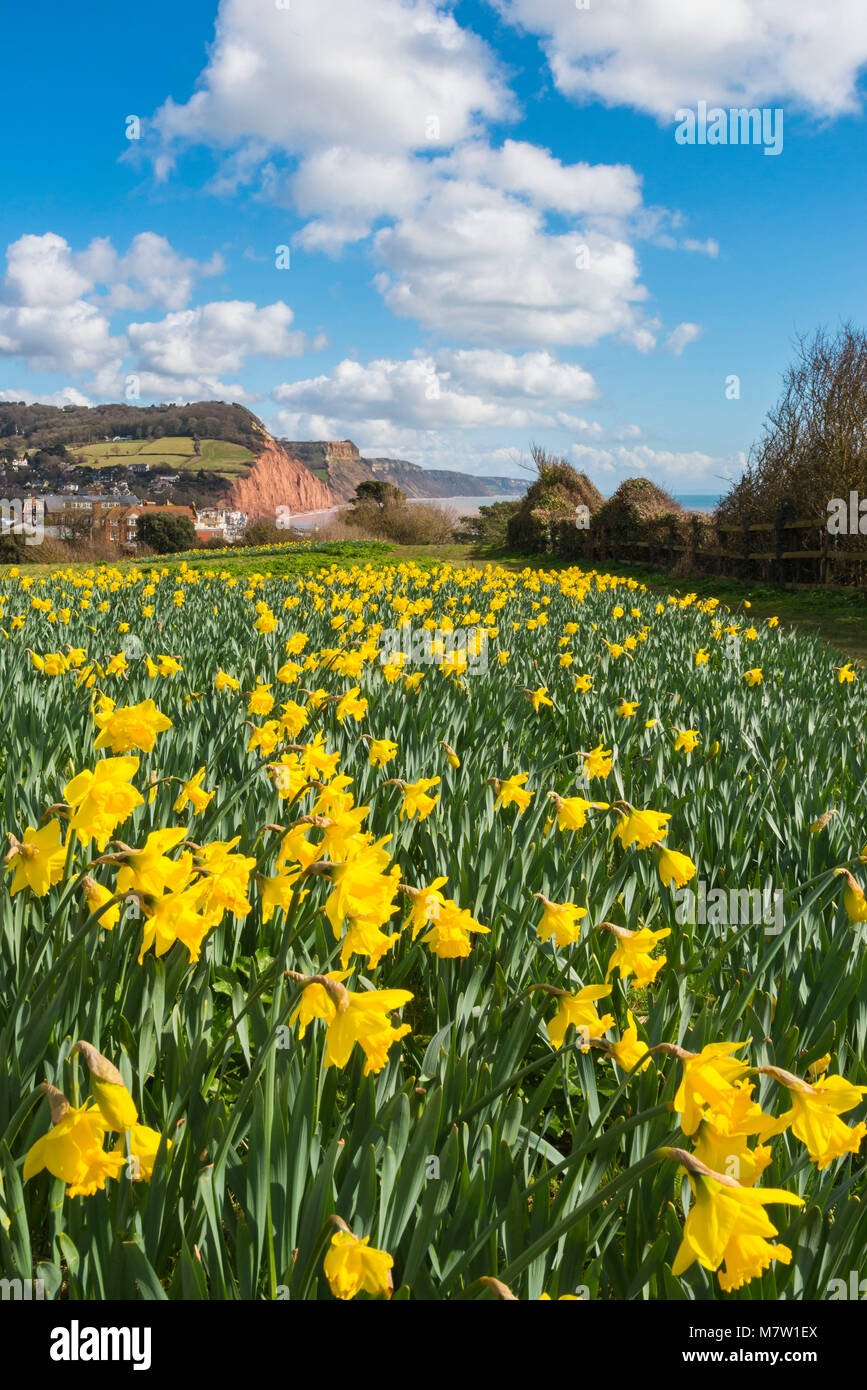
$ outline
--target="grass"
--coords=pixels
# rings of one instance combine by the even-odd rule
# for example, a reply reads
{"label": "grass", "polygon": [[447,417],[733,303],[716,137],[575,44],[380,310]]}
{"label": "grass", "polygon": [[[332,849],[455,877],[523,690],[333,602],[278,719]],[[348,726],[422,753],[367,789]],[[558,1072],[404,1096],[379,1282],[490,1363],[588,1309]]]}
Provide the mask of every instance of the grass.
{"label": "grass", "polygon": [[[749,603],[756,618],[779,616],[781,625],[814,634],[848,656],[867,663],[867,596],[854,589],[818,587],[801,592],[772,586],[752,585],[717,577],[675,577],[644,566],[613,562],[609,567],[626,578],[632,578],[656,591],[682,594],[694,592],[701,597],[715,597],[732,606]],[[464,544],[451,545],[392,547],[396,557],[424,565],[444,563],[477,567],[492,563],[519,572],[525,568],[542,568],[554,571],[566,570],[573,562],[553,556],[521,555]]]}
{"label": "grass", "polygon": [[161,437],[156,439],[146,441],[142,446],[139,452],[143,455],[166,452],[171,454],[190,455],[195,454],[195,445],[191,437]]}
{"label": "grass", "polygon": [[251,452],[243,446],[227,441],[208,439],[201,442],[201,453],[200,466],[228,467],[249,464],[253,458]]}
{"label": "grass", "polygon": [[730,605],[749,603],[756,619],[778,616],[782,625],[813,634],[850,656],[867,662],[867,596],[855,589],[818,587],[796,591],[772,586],[750,585],[717,577],[676,579],[643,566],[617,566],[624,576],[636,578],[654,588],[671,592],[694,592],[703,597],[713,596]]}
{"label": "grass", "polygon": [[[854,589],[819,588],[803,591],[745,584],[712,576],[676,578],[641,565],[615,564],[617,573],[665,594],[694,592],[703,597],[715,597],[732,607],[748,603],[756,619],[777,615],[783,627],[813,634],[849,658],[867,664],[867,597]],[[559,571],[569,568],[570,562],[556,557],[512,554],[464,543],[440,545],[391,546],[380,554],[381,561],[414,563],[426,568],[441,564],[477,568],[492,564],[518,573],[526,568]],[[324,567],[323,557],[272,554],[256,557],[222,555],[190,562],[192,567],[208,572],[227,570],[247,574],[263,570],[280,575]],[[333,550],[317,552],[331,563],[342,554],[352,563],[364,561],[365,552],[346,549],[364,542],[335,542]],[[26,564],[19,566],[22,573],[45,573],[68,567],[61,562],[50,565]],[[162,565],[176,563],[176,557],[164,556],[145,562]],[[118,566],[143,563],[139,560],[118,560]],[[204,441],[208,444],[220,445],[222,441]]]}
{"label": "grass", "polygon": [[89,458],[101,460],[108,458],[139,453],[142,441],[138,440],[112,442],[106,441],[91,444],[69,445],[70,453],[81,454],[87,454]]}
{"label": "grass", "polygon": [[91,444],[69,445],[70,454],[83,457],[90,467],[104,467],[114,462],[119,466],[127,466],[136,461],[146,462],[153,467],[160,465],[170,466],[179,471],[219,471],[234,475],[245,471],[253,461],[253,454],[243,446],[227,441],[211,439],[200,440],[200,453],[196,454],[192,437],[163,437],[165,438],[113,442],[107,441]]}
{"label": "grass", "polygon": [[[148,560],[117,575],[0,582],[8,635],[0,645],[4,738],[0,754],[0,828],[13,837],[0,918],[0,1278],[42,1279],[47,1299],[330,1300],[333,1215],[393,1262],[394,1300],[477,1300],[499,1279],[520,1299],[815,1301],[860,1264],[867,1239],[863,1142],[867,1105],[867,967],[859,899],[839,875],[850,872],[863,902],[864,681],[840,684],[819,641],[760,624],[743,646],[714,638],[729,619],[711,604],[662,602],[622,575],[605,578],[514,557],[488,574],[473,563],[436,570],[352,565],[348,549],[324,546],[345,560],[337,574],[277,577],[276,562],[312,564],[304,549],[206,561],[231,578]],[[723,1176],[796,1201],[770,1209],[782,1245],[730,1259],[718,1187],[688,1208],[692,1232],[704,1223],[713,1258],[672,1269],[683,1236],[689,1192],[667,1146],[693,1147]],[[407,659],[410,671],[378,661],[380,639],[407,621],[473,625],[485,613],[484,661]],[[771,1131],[766,1153],[726,1129],[743,1097],[700,1064],[683,1090],[682,1056],[719,1043],[741,1055]],[[104,1116],[80,1161],[51,1129],[44,1078],[81,1107],[91,1091]],[[814,1110],[808,1147],[791,1123],[789,1083],[823,1058],[845,1119]],[[74,1040],[86,1039],[119,1070],[145,1133],[117,1108],[121,1095],[93,1083]],[[720,917],[684,909],[687,883],[749,900]],[[782,895],[786,920],[774,931],[760,915],[762,891]],[[314,976],[341,969],[351,994],[330,1003]],[[207,805],[179,803],[178,793],[200,768]],[[677,748],[674,733],[689,726],[699,738],[693,752]],[[629,932],[652,933],[649,964]],[[369,740],[394,742],[380,767]],[[744,665],[764,670],[762,685],[746,686]],[[142,658],[177,657],[174,674]],[[235,583],[248,566],[273,578]],[[62,1191],[88,1174],[95,1191]]]}

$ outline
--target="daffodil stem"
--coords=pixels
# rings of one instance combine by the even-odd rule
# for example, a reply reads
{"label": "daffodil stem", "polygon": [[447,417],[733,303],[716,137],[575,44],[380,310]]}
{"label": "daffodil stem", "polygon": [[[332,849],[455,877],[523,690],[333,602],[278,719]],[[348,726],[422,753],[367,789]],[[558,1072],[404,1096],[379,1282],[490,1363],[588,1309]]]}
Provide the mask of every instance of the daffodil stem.
{"label": "daffodil stem", "polygon": [[[547,1170],[519,1194],[519,1201],[527,1200],[540,1187],[551,1182],[585,1156],[596,1144],[596,1136],[592,1136],[564,1159]],[[449,1272],[443,1292],[451,1285],[470,1264],[490,1236],[501,1224],[502,1219],[499,1215],[480,1234]],[[630,1130],[671,1110],[667,1103],[662,1103],[636,1115],[611,1129],[606,1137],[620,1137]],[[651,1160],[642,1160],[641,1171],[650,1166],[650,1161],[657,1161],[655,1157]],[[539,1244],[545,1249],[548,1245],[548,1239],[544,1236]],[[607,1188],[597,1190],[604,1195]],[[590,1208],[585,1204],[582,1213]]]}
{"label": "daffodil stem", "polygon": [[58,957],[51,964],[51,971],[45,977],[28,1000],[28,991],[38,969],[48,938],[43,936],[42,942],[20,984],[3,1031],[4,1039],[15,1021],[20,1009],[27,1000],[33,1013],[42,994],[57,976],[60,969],[83,941],[88,933],[99,918],[111,905],[120,900],[120,895],[115,895],[89,914],[84,923],[73,935]]}
{"label": "daffodil stem", "polygon": [[3,1135],[3,1140],[7,1145],[11,1149],[20,1127],[29,1112],[39,1100],[43,1099],[43,1092],[38,1089],[28,1095],[12,1116]]}
{"label": "daffodil stem", "polygon": [[591,1196],[581,1202],[564,1218],[533,1243],[503,1270],[496,1276],[506,1283],[512,1281],[592,1210],[634,1184],[646,1171],[657,1164],[659,1160],[655,1150],[626,1171],[600,1188],[596,1189]]}

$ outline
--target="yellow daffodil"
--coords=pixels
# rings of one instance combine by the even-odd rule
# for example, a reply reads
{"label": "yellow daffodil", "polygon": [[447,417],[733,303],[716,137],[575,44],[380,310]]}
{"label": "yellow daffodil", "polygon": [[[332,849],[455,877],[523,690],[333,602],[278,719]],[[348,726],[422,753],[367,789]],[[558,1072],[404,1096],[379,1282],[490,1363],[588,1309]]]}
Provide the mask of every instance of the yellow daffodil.
{"label": "yellow daffodil", "polygon": [[661,880],[664,886],[668,886],[673,882],[677,889],[683,888],[696,874],[696,867],[693,861],[685,854],[657,844],[658,862],[658,868]]}
{"label": "yellow daffodil", "polygon": [[705,1110],[723,1111],[734,1102],[737,1093],[732,1083],[742,1078],[748,1069],[748,1064],[732,1056],[734,1052],[744,1047],[746,1043],[723,1042],[706,1045],[699,1054],[677,1049],[683,1065],[683,1075],[674,1100],[674,1107],[681,1117],[680,1124],[684,1134],[691,1135],[695,1133]]}
{"label": "yellow daffodil", "polygon": [[146,700],[137,705],[115,709],[103,714],[95,711],[94,719],[101,731],[94,744],[95,749],[111,748],[112,752],[122,754],[135,749],[147,752],[152,751],[157,734],[172,727],[172,721],[158,710],[153,700]]}
{"label": "yellow daffodil", "polygon": [[606,981],[616,967],[623,980],[634,974],[636,986],[641,987],[652,983],[661,968],[666,964],[667,958],[663,956],[651,959],[651,953],[662,939],[670,935],[670,929],[666,928],[655,932],[646,927],[632,931],[612,923],[604,923],[605,928],[615,936],[616,945],[608,964]]}
{"label": "yellow daffodil", "polygon": [[44,1169],[67,1184],[67,1196],[87,1196],[104,1188],[107,1178],[117,1178],[124,1165],[123,1155],[108,1153],[102,1147],[107,1126],[104,1117],[90,1100],[80,1107],[72,1107],[62,1093],[44,1082],[41,1089],[48,1094],[51,1110],[52,1128],[32,1145],[25,1158],[22,1176],[25,1181]]}
{"label": "yellow daffodil", "polygon": [[192,807],[194,814],[199,814],[207,808],[215,794],[215,790],[205,791],[201,785],[205,775],[206,769],[203,765],[191,779],[183,783],[181,791],[174,804],[173,809],[176,814],[182,813],[188,804]]}
{"label": "yellow daffodil", "polygon": [[538,939],[545,943],[553,936],[556,946],[561,947],[577,942],[581,934],[581,919],[587,916],[587,910],[573,903],[555,903],[538,892],[535,896],[542,902],[544,910],[537,931]]}
{"label": "yellow daffodil", "polygon": [[763,1138],[791,1126],[792,1133],[807,1147],[810,1158],[820,1171],[837,1158],[849,1153],[857,1154],[867,1132],[867,1124],[862,1122],[850,1127],[838,1118],[842,1114],[858,1106],[867,1092],[867,1086],[856,1086],[837,1074],[827,1075],[811,1084],[782,1069],[768,1066],[760,1069],[788,1088],[791,1098],[791,1108],[765,1128]]}
{"label": "yellow daffodil", "polygon": [[575,1025],[584,1051],[589,1039],[602,1037],[615,1023],[613,1015],[605,1014],[600,1018],[594,1006],[595,1002],[611,994],[611,987],[591,985],[580,989],[575,995],[560,991],[554,991],[559,997],[558,1013],[547,1023],[548,1038],[552,1046],[559,1050],[563,1045],[569,1025]]}
{"label": "yellow daffodil", "polygon": [[515,803],[521,812],[528,806],[532,797],[536,793],[526,790],[524,785],[528,779],[529,773],[520,773],[498,782],[495,787],[495,807],[506,807]]}
{"label": "yellow daffodil", "polygon": [[6,857],[7,868],[14,870],[9,896],[14,895],[27,886],[37,897],[44,897],[51,887],[63,877],[66,849],[61,839],[61,823],[57,820],[52,820],[38,830],[28,825],[21,842],[10,834],[10,850]]}
{"label": "yellow daffodil", "polygon": [[398,746],[396,742],[388,739],[371,739],[368,744],[369,766],[383,766],[397,756]]}
{"label": "yellow daffodil", "polygon": [[773,1203],[803,1205],[803,1199],[784,1190],[743,1187],[725,1175],[708,1171],[689,1176],[696,1197],[684,1226],[682,1242],[672,1267],[674,1276],[682,1275],[695,1261],[710,1271],[718,1270],[724,1262],[726,1268],[718,1275],[720,1288],[726,1292],[735,1290],[762,1274],[775,1259],[789,1265],[792,1251],[784,1244],[771,1244],[768,1238],[779,1234],[763,1207]]}
{"label": "yellow daffodil", "polygon": [[629,848],[634,842],[641,848],[648,848],[668,834],[668,822],[671,818],[670,813],[663,813],[652,810],[638,810],[632,809],[627,813],[622,814],[610,838],[619,838],[624,848]]}
{"label": "yellow daffodil", "polygon": [[333,1295],[342,1300],[350,1300],[363,1291],[374,1297],[382,1296],[391,1297],[390,1272],[394,1262],[387,1252],[375,1249],[369,1245],[369,1237],[359,1239],[347,1231],[339,1231],[333,1235],[330,1248],[324,1259],[323,1268]]}

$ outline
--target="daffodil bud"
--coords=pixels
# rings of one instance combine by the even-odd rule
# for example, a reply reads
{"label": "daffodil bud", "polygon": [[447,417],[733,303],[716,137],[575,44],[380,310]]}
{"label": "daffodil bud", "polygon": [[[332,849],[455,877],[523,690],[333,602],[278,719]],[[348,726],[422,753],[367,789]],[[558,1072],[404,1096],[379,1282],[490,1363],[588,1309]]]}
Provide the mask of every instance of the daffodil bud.
{"label": "daffodil bud", "polygon": [[80,1039],[75,1045],[75,1049],[84,1057],[91,1075],[91,1087],[99,1109],[109,1128],[123,1132],[138,1122],[138,1111],[118,1069],[90,1043]]}

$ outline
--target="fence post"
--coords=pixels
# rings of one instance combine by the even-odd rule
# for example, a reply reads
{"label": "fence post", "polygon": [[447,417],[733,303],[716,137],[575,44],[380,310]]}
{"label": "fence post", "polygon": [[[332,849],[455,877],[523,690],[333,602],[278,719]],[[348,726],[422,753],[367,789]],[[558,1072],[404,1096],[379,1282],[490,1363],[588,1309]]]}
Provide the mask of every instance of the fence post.
{"label": "fence post", "polygon": [[719,521],[715,520],[712,543],[715,547],[718,554],[716,561],[718,568],[717,572],[724,576],[728,575],[730,571],[730,562],[727,556],[727,542],[726,538],[729,533],[722,530]]}
{"label": "fence post", "polygon": [[779,506],[774,518],[773,545],[773,560],[771,566],[771,575],[772,581],[781,584],[783,583],[783,563],[782,558],[785,524],[788,514],[788,506],[784,500]]}
{"label": "fence post", "polygon": [[827,585],[829,581],[830,565],[830,557],[829,553],[830,543],[830,534],[826,523],[821,524],[821,542],[820,547],[822,554],[819,563],[819,577],[821,585]]}

